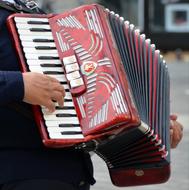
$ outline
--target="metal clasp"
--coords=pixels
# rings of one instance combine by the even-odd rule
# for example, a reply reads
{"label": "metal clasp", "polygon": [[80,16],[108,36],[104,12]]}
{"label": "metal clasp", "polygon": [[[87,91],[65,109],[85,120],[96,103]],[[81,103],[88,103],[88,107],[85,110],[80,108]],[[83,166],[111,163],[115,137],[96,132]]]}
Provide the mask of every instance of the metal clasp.
{"label": "metal clasp", "polygon": [[87,152],[95,151],[96,150],[99,143],[95,140],[92,140],[84,143],[78,144],[80,145],[75,146],[75,149],[83,150]]}
{"label": "metal clasp", "polygon": [[38,4],[34,1],[27,1],[26,3],[26,7],[32,10],[38,8]]}

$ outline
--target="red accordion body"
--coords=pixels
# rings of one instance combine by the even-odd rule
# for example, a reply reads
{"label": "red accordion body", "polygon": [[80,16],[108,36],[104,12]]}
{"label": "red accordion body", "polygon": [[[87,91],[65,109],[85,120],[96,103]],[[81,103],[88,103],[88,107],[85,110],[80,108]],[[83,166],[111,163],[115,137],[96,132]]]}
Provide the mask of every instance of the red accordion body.
{"label": "red accordion body", "polygon": [[[168,76],[166,67],[159,53],[154,46],[150,44],[148,40],[120,17],[98,5],[87,5],[64,13],[59,15],[45,15],[15,14],[9,17],[8,21],[8,25],[12,34],[23,72],[32,71],[34,72],[41,66],[40,72],[57,77],[63,85],[67,88],[65,100],[65,109],[60,108],[57,104],[57,109],[56,114],[45,114],[45,108],[34,106],[34,114],[41,133],[44,144],[49,147],[59,147],[76,146],[80,144],[91,142],[96,142],[96,153],[103,158],[108,166],[113,183],[118,186],[139,185],[153,183],[160,183],[166,181],[169,176],[169,140],[167,127],[169,114],[165,107],[168,107],[166,97],[161,101],[162,97],[168,96],[168,82],[161,89],[162,82],[164,78],[168,81]],[[74,129],[76,125],[77,131],[68,131],[69,126]],[[58,71],[52,70],[53,64],[58,68]],[[50,67],[50,71],[46,71],[46,67]],[[52,138],[49,131],[53,131]],[[76,115],[73,119],[69,116]],[[162,112],[163,116],[156,112]],[[54,127],[57,125],[58,129]],[[154,177],[149,176],[153,174]]]}
{"label": "red accordion body", "polygon": [[[81,141],[76,139],[66,140],[68,139],[50,140],[46,131],[46,127],[44,127],[44,120],[41,115],[39,107],[34,107],[35,110],[36,120],[42,133],[44,143],[48,146],[58,147],[71,146],[76,143],[88,141],[97,137],[103,136],[107,134],[114,134],[127,124],[127,127],[131,126],[137,126],[141,123],[136,109],[131,100],[128,83],[126,79],[124,69],[120,62],[121,60],[118,53],[116,45],[112,46],[114,43],[111,38],[109,40],[105,36],[111,35],[105,19],[100,23],[100,17],[97,17],[99,26],[102,34],[98,34],[88,28],[85,11],[86,12],[92,8],[89,6],[74,10],[79,24],[82,23],[81,28],[71,27],[64,27],[58,24],[64,19],[69,18],[70,12],[59,15],[36,15],[24,14],[14,15],[9,18],[9,23],[14,22],[13,19],[16,16],[22,18],[22,17],[35,18],[48,18],[53,37],[58,51],[59,58],[61,61],[74,55],[80,68],[79,74],[80,73],[84,82],[84,84],[76,88],[70,88],[74,104],[84,137]],[[19,51],[19,56],[21,60],[21,69],[26,73],[28,70],[24,56],[21,52],[23,48],[21,46],[19,37],[15,35],[17,46],[17,51]],[[104,111],[105,116],[104,121],[92,121],[105,104],[108,107]],[[73,49],[81,45],[86,51],[86,55],[91,57],[81,60],[78,53]],[[70,48],[66,51],[62,51],[58,36],[59,36],[65,44],[67,43]],[[91,93],[89,84],[92,74],[95,82],[91,84],[95,87]],[[14,24],[9,24],[12,30],[16,35],[17,30]],[[113,97],[112,92],[115,92],[115,88],[118,96],[113,104]],[[106,25],[106,30],[102,31],[103,25]],[[106,17],[105,11],[101,10],[104,17]],[[80,103],[79,99],[83,99],[84,103]],[[63,68],[66,74],[65,68],[63,64]],[[70,34],[69,38],[66,34]],[[103,34],[103,38],[99,36]],[[99,63],[102,62],[102,67]],[[68,41],[72,38],[71,42]]]}

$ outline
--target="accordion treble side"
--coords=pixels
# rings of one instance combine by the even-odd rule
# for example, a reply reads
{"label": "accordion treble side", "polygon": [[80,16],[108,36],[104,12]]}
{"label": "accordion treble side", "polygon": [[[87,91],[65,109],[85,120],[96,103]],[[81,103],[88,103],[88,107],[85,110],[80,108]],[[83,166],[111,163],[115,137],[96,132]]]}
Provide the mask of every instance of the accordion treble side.
{"label": "accordion treble side", "polygon": [[12,35],[21,65],[21,69],[24,73],[29,71],[42,73],[57,78],[66,90],[65,105],[62,109],[57,103],[55,113],[49,114],[45,108],[37,106],[33,106],[35,117],[41,133],[44,144],[49,147],[59,147],[74,146],[78,148],[82,148],[93,145],[93,149],[107,164],[110,174],[113,183],[118,186],[125,186],[151,184],[165,182],[169,178],[170,172],[169,116],[169,76],[166,64],[159,52],[152,43],[131,24],[118,15],[96,4],[94,5],[86,5],[58,15],[45,15],[15,14],[10,16],[7,23]]}

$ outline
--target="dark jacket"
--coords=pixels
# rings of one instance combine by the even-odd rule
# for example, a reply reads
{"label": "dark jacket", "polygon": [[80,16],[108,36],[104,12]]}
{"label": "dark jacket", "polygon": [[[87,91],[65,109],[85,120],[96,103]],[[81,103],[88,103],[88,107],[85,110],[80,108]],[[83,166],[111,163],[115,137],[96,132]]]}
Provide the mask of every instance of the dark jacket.
{"label": "dark jacket", "polygon": [[31,109],[30,105],[23,103],[22,101],[24,93],[24,87],[22,75],[19,69],[19,65],[14,48],[12,44],[10,36],[6,26],[6,19],[12,13],[4,9],[0,8],[0,184],[3,183],[14,180],[37,178],[50,179],[60,179],[66,182],[77,184],[84,180],[94,184],[94,180],[92,176],[92,164],[89,155],[84,153],[81,151],[77,151],[71,148],[67,149],[48,149],[43,146],[37,127],[34,120],[29,119],[22,114],[7,106],[11,102],[15,101],[27,109]]}

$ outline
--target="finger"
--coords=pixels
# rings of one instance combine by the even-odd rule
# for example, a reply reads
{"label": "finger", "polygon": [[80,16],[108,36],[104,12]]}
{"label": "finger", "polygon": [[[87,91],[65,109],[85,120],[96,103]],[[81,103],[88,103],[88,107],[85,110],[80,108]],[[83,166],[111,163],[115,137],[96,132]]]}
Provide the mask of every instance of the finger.
{"label": "finger", "polygon": [[58,102],[58,103],[62,108],[64,105],[64,96],[62,95],[63,94],[58,91],[54,91],[52,95],[52,99],[57,102]]}
{"label": "finger", "polygon": [[182,132],[180,128],[176,127],[174,127],[173,130],[172,144],[173,148],[176,148],[179,142],[181,141],[182,137]]}
{"label": "finger", "polygon": [[171,129],[174,125],[174,121],[172,120],[170,120],[170,127]]}
{"label": "finger", "polygon": [[59,80],[58,80],[55,78],[50,76],[46,76],[49,81],[52,82],[60,83]]}
{"label": "finger", "polygon": [[53,83],[52,86],[52,90],[54,91],[58,91],[63,95],[61,96],[65,96],[65,90],[63,86],[64,85],[62,85],[59,83]]}
{"label": "finger", "polygon": [[49,102],[48,100],[44,106],[48,109],[48,111],[51,113],[55,111],[55,104],[52,100],[49,100]]}

